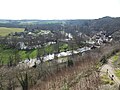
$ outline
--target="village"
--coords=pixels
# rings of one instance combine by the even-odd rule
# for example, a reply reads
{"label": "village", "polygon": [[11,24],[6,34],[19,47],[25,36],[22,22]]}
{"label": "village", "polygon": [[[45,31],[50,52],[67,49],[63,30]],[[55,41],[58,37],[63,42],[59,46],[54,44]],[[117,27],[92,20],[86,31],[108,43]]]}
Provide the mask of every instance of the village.
{"label": "village", "polygon": [[[70,56],[74,54],[78,54],[80,53],[82,54],[92,49],[99,48],[100,48],[101,45],[105,45],[106,43],[110,43],[112,40],[112,36],[108,36],[107,37],[106,32],[100,31],[100,32],[96,34],[92,37],[87,40],[86,40],[85,44],[86,42],[86,46],[81,47],[76,49],[77,50],[68,50],[60,52],[54,53],[55,52],[47,54],[42,57],[40,57],[40,59],[34,58],[35,59],[30,58],[32,59],[27,59],[20,62],[19,62],[18,66],[21,67],[34,67],[32,66],[37,65],[41,63],[41,60],[44,62],[53,60],[57,57],[58,58],[57,62],[59,63],[63,63],[68,61],[67,60],[63,58],[66,57]],[[43,46],[48,46],[53,44],[57,44],[59,42],[57,41],[58,40],[65,43],[70,41],[74,39],[73,38],[72,34],[68,33],[63,32],[65,31],[60,32],[60,35],[64,37],[61,38],[61,37],[55,37],[54,34],[53,34],[49,31],[43,31],[39,32],[39,34],[44,36],[46,38],[48,38],[49,34],[50,36],[51,34],[51,38],[50,37],[51,40],[47,42],[44,42]],[[29,49],[27,48],[31,49],[41,47],[41,45],[27,46],[26,46],[24,42],[18,42],[19,44],[19,49]],[[31,32],[29,32],[28,35],[29,36],[32,38],[34,35],[35,37],[35,33]],[[31,43],[34,43],[34,40],[32,40]],[[82,33],[78,34],[80,35],[81,34],[82,36]],[[55,40],[54,40],[56,38],[58,39],[56,40]],[[51,39],[52,38],[55,38],[53,39]],[[57,34],[59,34],[58,32]],[[39,40],[38,42],[40,42]],[[60,59],[61,58],[63,59]]]}

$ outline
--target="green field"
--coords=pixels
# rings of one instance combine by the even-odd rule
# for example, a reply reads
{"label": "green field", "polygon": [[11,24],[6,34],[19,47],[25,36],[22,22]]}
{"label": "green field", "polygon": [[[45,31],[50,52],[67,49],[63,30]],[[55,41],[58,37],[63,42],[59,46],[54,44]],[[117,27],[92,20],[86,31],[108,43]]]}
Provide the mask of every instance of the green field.
{"label": "green field", "polygon": [[5,36],[11,33],[16,32],[23,32],[25,30],[22,28],[12,28],[0,27],[0,36]]}
{"label": "green field", "polygon": [[[13,56],[14,50],[15,49],[5,49],[4,46],[0,46],[0,61],[3,61],[5,64],[9,61],[9,57],[12,56]],[[21,59],[23,60],[27,59],[28,55],[30,58],[36,58],[37,53],[37,49],[32,49],[34,50],[25,51],[27,50],[19,50],[17,51]],[[45,48],[40,48],[40,51],[39,52],[42,57],[45,51],[46,54],[52,53],[51,54],[56,50],[57,52],[57,49],[55,49],[56,45],[49,45],[47,46],[43,47]],[[66,47],[68,51],[69,50],[72,48],[68,47],[68,44],[62,43],[60,43],[59,50],[60,48],[60,52],[65,51],[65,49]]]}

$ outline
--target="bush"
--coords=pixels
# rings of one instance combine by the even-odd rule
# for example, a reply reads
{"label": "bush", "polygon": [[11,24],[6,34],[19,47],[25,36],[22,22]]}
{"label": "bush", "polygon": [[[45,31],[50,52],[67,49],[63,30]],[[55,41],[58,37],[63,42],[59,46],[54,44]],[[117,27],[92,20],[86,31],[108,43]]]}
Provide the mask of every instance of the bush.
{"label": "bush", "polygon": [[112,81],[111,80],[110,85],[113,85],[115,83]]}
{"label": "bush", "polygon": [[100,61],[101,62],[103,63],[101,64],[106,64],[107,63],[107,59],[104,55]]}
{"label": "bush", "polygon": [[67,66],[68,64],[68,68],[69,67],[73,66],[73,60],[69,59],[68,62]]}

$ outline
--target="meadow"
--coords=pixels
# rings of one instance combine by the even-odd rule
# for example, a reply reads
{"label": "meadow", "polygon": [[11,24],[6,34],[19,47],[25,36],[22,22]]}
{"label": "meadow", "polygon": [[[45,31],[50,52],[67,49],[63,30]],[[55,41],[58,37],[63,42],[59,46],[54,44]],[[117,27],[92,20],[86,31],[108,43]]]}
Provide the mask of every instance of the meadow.
{"label": "meadow", "polygon": [[24,30],[24,28],[10,28],[4,27],[0,27],[0,36],[5,36],[11,33],[18,32],[23,32]]}

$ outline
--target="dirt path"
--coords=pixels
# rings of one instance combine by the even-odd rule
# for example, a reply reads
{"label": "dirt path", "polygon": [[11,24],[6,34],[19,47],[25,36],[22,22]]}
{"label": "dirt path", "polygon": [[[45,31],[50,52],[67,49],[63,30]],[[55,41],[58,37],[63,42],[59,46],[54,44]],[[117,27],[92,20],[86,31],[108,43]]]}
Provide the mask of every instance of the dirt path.
{"label": "dirt path", "polygon": [[108,63],[102,66],[100,72],[102,73],[100,74],[107,73],[108,70],[108,75],[111,79],[113,74],[113,77],[114,75],[113,80],[116,84],[120,85],[120,81],[118,77],[115,75],[114,68],[112,64],[112,59],[108,59]]}

